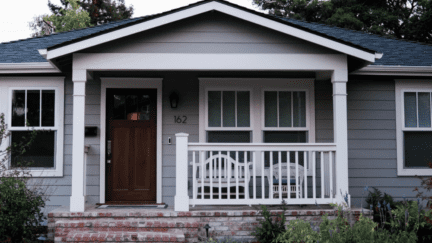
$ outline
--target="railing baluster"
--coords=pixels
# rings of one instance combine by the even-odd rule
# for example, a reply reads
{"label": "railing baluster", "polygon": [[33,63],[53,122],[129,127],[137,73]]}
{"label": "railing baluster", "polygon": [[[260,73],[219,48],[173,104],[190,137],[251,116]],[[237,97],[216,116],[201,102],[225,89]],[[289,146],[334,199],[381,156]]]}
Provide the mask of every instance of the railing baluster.
{"label": "railing baluster", "polygon": [[250,179],[249,171],[249,167],[248,162],[250,158],[248,158],[248,153],[245,151],[243,151],[244,163],[244,179],[245,183],[244,192],[244,199],[249,199],[249,177]]}
{"label": "railing baluster", "polygon": [[219,157],[218,166],[219,186],[219,191],[218,189],[219,195],[219,200],[223,199],[220,197],[222,196],[221,189],[221,183],[222,185],[221,176],[222,162],[221,151],[219,151]]}
{"label": "railing baluster", "polygon": [[290,172],[291,168],[291,164],[290,151],[287,151],[287,185],[288,189],[287,194],[288,195],[287,198],[290,199],[291,197],[291,170]]}
{"label": "railing baluster", "polygon": [[282,162],[281,151],[278,151],[278,161],[279,167],[278,165],[279,171],[278,169],[279,177],[279,199],[282,199],[282,167],[281,169],[282,165]]}
{"label": "railing baluster", "polygon": [[304,193],[304,197],[306,200],[308,196],[307,191],[308,193],[307,188],[307,165],[309,161],[310,157],[309,156],[309,152],[307,151],[302,152],[304,153],[304,191],[303,195]]}
{"label": "railing baluster", "polygon": [[298,170],[298,163],[299,165],[298,156],[298,151],[295,151],[295,165],[296,173],[295,171],[296,192],[296,197],[298,200],[299,196],[300,190],[299,190],[301,185],[298,185],[302,182],[299,182],[299,180],[298,175],[299,177]]}
{"label": "railing baluster", "polygon": [[264,180],[265,172],[264,174],[265,170],[265,166],[264,163],[265,165],[264,156],[264,151],[261,151],[261,168],[262,166],[261,175],[261,183],[262,193],[262,197],[260,198],[265,199],[265,185]]}
{"label": "railing baluster", "polygon": [[213,199],[213,162],[214,164],[213,157],[213,151],[210,151],[209,169],[209,172],[210,176],[209,174],[210,186],[210,199]]}
{"label": "railing baluster", "polygon": [[252,165],[253,181],[253,199],[256,199],[256,151],[253,151]]}
{"label": "railing baluster", "polygon": [[313,183],[312,181],[313,189],[313,199],[316,199],[316,151],[312,151],[312,169],[313,175],[312,174]]}
{"label": "railing baluster", "polygon": [[236,181],[235,179],[236,183],[235,187],[236,189],[236,199],[239,199],[239,167],[238,169],[239,165],[238,166],[239,162],[239,155],[237,150],[236,152],[235,169],[235,175]]}
{"label": "railing baluster", "polygon": [[321,169],[321,198],[325,199],[324,194],[324,153],[322,150],[320,153],[321,166],[320,171]]}
{"label": "railing baluster", "polygon": [[[333,158],[332,153],[334,152],[330,151],[329,152],[329,168],[330,184],[330,198],[334,198],[334,194],[333,179]],[[335,193],[337,193],[336,191]]]}
{"label": "railing baluster", "polygon": [[229,200],[231,197],[230,187],[231,185],[230,186],[231,178],[231,173],[232,167],[230,153],[231,152],[227,151],[227,158],[225,162],[227,165],[228,171],[227,186],[228,184],[227,189],[227,199]]}
{"label": "railing baluster", "polygon": [[192,151],[192,170],[193,173],[192,178],[193,178],[192,181],[193,195],[193,199],[197,199],[197,188],[196,167],[196,151]]}
{"label": "railing baluster", "polygon": [[204,181],[206,178],[205,170],[206,172],[205,164],[205,151],[200,151],[201,159],[201,171],[200,175],[201,179],[201,199],[204,199]]}
{"label": "railing baluster", "polygon": [[269,187],[269,198],[272,199],[273,199],[273,152],[271,151],[269,152],[270,156],[270,170]]}

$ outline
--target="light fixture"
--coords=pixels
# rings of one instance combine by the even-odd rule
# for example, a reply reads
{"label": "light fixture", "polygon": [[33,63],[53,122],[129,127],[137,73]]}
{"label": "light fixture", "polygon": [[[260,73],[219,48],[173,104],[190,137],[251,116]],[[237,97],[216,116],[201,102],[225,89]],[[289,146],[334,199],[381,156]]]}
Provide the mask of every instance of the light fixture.
{"label": "light fixture", "polygon": [[177,108],[179,100],[179,97],[177,93],[176,92],[172,92],[170,96],[169,96],[171,108]]}

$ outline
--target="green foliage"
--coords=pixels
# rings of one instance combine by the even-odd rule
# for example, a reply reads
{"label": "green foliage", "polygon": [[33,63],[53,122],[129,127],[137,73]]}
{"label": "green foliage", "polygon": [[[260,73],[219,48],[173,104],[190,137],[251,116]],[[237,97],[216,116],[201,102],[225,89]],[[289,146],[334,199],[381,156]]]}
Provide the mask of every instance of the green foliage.
{"label": "green foliage", "polygon": [[432,43],[432,1],[428,0],[330,0],[326,1],[314,0],[253,0],[253,3],[275,15],[287,17],[312,22],[318,22],[355,30],[359,30],[381,35],[386,35],[403,39]]}
{"label": "green foliage", "polygon": [[13,242],[21,242],[23,239],[28,240],[35,240],[35,237],[32,233],[32,228],[45,219],[40,208],[46,206],[42,196],[39,192],[31,190],[27,187],[24,181],[14,177],[0,177],[0,240],[4,240],[11,238]]}
{"label": "green foliage", "polygon": [[222,239],[214,239],[210,238],[203,243],[235,243],[239,242],[235,240],[228,237],[226,237]]}
{"label": "green foliage", "polygon": [[[33,233],[33,229],[37,226],[45,219],[40,209],[45,206],[46,195],[42,187],[30,187],[28,183],[31,177],[31,175],[25,166],[31,165],[31,161],[17,160],[17,167],[8,168],[10,154],[13,153],[15,158],[20,158],[26,151],[34,140],[38,132],[34,130],[28,135],[22,138],[20,142],[11,144],[8,148],[0,152],[2,159],[0,162],[0,242],[9,239],[13,242],[34,241],[36,236]],[[4,141],[9,135],[4,119],[4,114],[0,114],[0,143]]]}
{"label": "green foliage", "polygon": [[385,193],[384,194],[378,189],[373,187],[373,192],[367,190],[368,194],[366,198],[367,208],[373,211],[373,218],[374,222],[378,223],[378,227],[383,228],[390,229],[386,222],[389,223],[390,221],[390,214],[391,210],[396,208],[397,203],[393,199],[393,197]]}
{"label": "green foliage", "polygon": [[63,8],[61,11],[62,15],[56,15],[54,14],[43,18],[45,22],[50,22],[53,27],[55,28],[55,32],[63,32],[87,27],[92,26],[90,22],[90,17],[88,12],[79,7],[78,0],[65,0],[70,3],[70,7],[65,10]]}
{"label": "green foliage", "polygon": [[276,237],[272,242],[275,243],[291,243],[298,242],[309,243],[313,243],[317,242],[318,239],[319,241],[319,234],[312,229],[310,224],[301,219],[298,219],[290,221],[286,231],[281,233],[278,235]]}
{"label": "green foliage", "polygon": [[277,236],[285,231],[285,225],[286,219],[285,217],[286,205],[285,201],[282,201],[282,213],[276,216],[277,217],[272,216],[265,205],[260,205],[261,209],[260,213],[264,218],[264,220],[261,220],[258,225],[252,233],[252,235],[256,237],[258,241],[263,243],[272,242]]}

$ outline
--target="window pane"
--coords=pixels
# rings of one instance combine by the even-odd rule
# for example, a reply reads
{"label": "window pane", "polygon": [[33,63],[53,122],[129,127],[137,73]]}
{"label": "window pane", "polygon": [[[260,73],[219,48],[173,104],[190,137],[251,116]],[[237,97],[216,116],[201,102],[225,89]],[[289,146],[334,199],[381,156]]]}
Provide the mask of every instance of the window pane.
{"label": "window pane", "polygon": [[[16,167],[22,164],[31,163],[30,167],[54,167],[55,145],[55,131],[38,131],[36,138],[23,155],[19,156],[12,151],[11,162],[12,167]],[[30,137],[31,131],[12,131],[11,134],[11,139],[12,143],[18,144],[27,142]]]}
{"label": "window pane", "polygon": [[113,95],[114,99],[113,118],[115,120],[125,120],[126,118],[126,96],[124,95]]}
{"label": "window pane", "polygon": [[27,119],[30,127],[31,126],[39,126],[40,120],[40,90],[28,90],[27,93]]}
{"label": "window pane", "polygon": [[25,90],[15,90],[13,91],[12,100],[12,126],[25,126]]}
{"label": "window pane", "polygon": [[305,92],[293,92],[293,120],[294,127],[306,127],[306,101],[305,96],[306,96]]}
{"label": "window pane", "polygon": [[291,119],[291,92],[279,92],[279,127],[290,127],[292,126]]}
{"label": "window pane", "polygon": [[432,162],[432,132],[404,132],[404,153],[405,167],[427,167],[429,162]]}
{"label": "window pane", "polygon": [[248,91],[238,91],[237,94],[237,127],[249,127],[250,125],[250,92]]}
{"label": "window pane", "polygon": [[55,124],[55,91],[53,90],[42,90],[42,125],[43,127],[54,126]]}
{"label": "window pane", "polygon": [[277,92],[275,91],[266,91],[264,92],[265,106],[265,127],[277,127]]}
{"label": "window pane", "polygon": [[208,94],[208,121],[209,127],[220,127],[221,125],[221,91],[209,91]]}
{"label": "window pane", "polygon": [[417,127],[417,120],[416,101],[416,93],[414,92],[408,92],[404,93],[404,100],[405,120],[405,127]]}
{"label": "window pane", "polygon": [[223,91],[223,127],[235,127],[235,91]]}
{"label": "window pane", "polygon": [[419,127],[431,127],[430,107],[430,93],[418,93],[418,105]]}

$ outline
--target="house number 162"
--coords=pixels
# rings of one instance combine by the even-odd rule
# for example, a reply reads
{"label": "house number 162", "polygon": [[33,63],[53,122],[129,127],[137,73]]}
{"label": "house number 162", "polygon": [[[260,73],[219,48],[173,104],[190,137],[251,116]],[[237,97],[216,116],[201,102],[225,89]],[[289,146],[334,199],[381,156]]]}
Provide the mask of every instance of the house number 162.
{"label": "house number 162", "polygon": [[174,122],[177,123],[186,123],[187,117],[185,116],[174,116]]}

